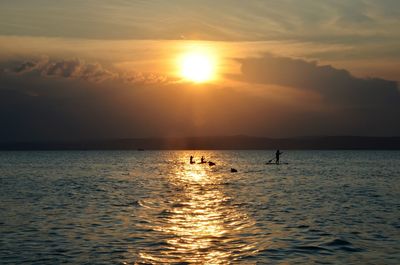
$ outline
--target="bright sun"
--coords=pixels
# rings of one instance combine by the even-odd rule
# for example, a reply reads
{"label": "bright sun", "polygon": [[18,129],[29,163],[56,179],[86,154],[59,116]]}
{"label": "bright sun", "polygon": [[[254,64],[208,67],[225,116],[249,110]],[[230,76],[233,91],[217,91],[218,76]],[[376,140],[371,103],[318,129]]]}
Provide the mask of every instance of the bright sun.
{"label": "bright sun", "polygon": [[209,54],[202,52],[194,51],[184,54],[180,59],[179,65],[180,67],[180,75],[185,79],[197,83],[201,83],[209,81],[213,79],[215,74],[216,66],[215,59]]}

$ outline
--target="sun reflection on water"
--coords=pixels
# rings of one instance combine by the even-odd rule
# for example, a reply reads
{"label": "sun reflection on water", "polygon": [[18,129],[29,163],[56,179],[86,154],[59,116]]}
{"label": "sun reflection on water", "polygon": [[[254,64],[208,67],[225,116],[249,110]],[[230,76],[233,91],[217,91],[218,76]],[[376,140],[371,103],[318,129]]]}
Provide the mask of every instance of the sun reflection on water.
{"label": "sun reflection on water", "polygon": [[[187,163],[188,154],[184,153],[172,171],[167,177],[170,192],[166,196],[155,198],[144,203],[152,207],[159,206],[154,211],[153,215],[147,218],[152,218],[150,228],[162,234],[163,246],[158,249],[144,249],[139,254],[143,262],[158,263],[167,263],[180,262],[202,264],[226,264],[245,253],[247,254],[256,251],[253,243],[244,241],[239,235],[245,229],[252,226],[254,222],[245,214],[239,211],[232,203],[232,199],[224,193],[224,179],[227,177],[205,164],[192,164]],[[155,200],[161,200],[156,204]]]}

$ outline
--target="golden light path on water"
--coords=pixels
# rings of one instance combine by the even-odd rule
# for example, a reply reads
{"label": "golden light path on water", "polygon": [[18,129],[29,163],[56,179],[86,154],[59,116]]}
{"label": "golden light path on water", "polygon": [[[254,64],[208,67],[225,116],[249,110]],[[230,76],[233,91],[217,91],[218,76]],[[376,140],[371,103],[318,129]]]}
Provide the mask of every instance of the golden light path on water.
{"label": "golden light path on water", "polygon": [[189,154],[185,153],[176,160],[177,161],[167,179],[168,186],[165,193],[142,201],[141,205],[146,209],[145,219],[149,220],[147,228],[162,234],[162,242],[158,249],[143,249],[139,254],[142,263],[172,263],[179,262],[199,264],[226,264],[240,257],[257,253],[257,243],[255,238],[245,238],[246,230],[252,230],[255,222],[245,213],[239,210],[230,197],[224,193],[226,173],[221,175],[219,167],[211,168],[206,164],[188,164]]}

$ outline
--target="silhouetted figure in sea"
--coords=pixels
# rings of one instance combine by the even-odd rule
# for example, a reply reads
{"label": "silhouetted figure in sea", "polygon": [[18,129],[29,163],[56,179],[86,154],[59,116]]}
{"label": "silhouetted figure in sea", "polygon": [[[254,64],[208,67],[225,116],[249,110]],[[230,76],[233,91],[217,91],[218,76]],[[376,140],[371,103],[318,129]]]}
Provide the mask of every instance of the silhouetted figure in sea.
{"label": "silhouetted figure in sea", "polygon": [[201,161],[202,165],[204,163],[206,163],[204,156],[201,157]]}
{"label": "silhouetted figure in sea", "polygon": [[276,164],[279,164],[280,159],[280,155],[283,153],[279,151],[281,150],[278,149],[275,154],[275,155]]}
{"label": "silhouetted figure in sea", "polygon": [[235,168],[231,168],[231,173],[235,173],[238,172]]}
{"label": "silhouetted figure in sea", "polygon": [[192,156],[190,156],[190,164],[194,164],[195,162],[193,159],[195,158]]}
{"label": "silhouetted figure in sea", "polygon": [[213,166],[217,165],[213,162],[211,161],[210,161],[208,163],[210,167]]}

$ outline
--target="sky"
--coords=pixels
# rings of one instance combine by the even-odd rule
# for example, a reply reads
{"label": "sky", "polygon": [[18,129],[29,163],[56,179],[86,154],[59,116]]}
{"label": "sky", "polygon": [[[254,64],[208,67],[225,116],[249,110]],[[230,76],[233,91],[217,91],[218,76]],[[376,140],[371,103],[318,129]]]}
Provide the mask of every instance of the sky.
{"label": "sky", "polygon": [[[332,135],[400,136],[400,89],[400,0],[328,0],[324,1],[306,0],[219,0],[187,1],[179,0],[160,1],[145,0],[78,0],[1,0],[0,8],[0,141],[30,141],[160,137],[235,135],[265,136],[275,138]],[[182,76],[180,60],[195,51],[206,54],[213,62],[213,78],[205,82],[197,83]]]}

